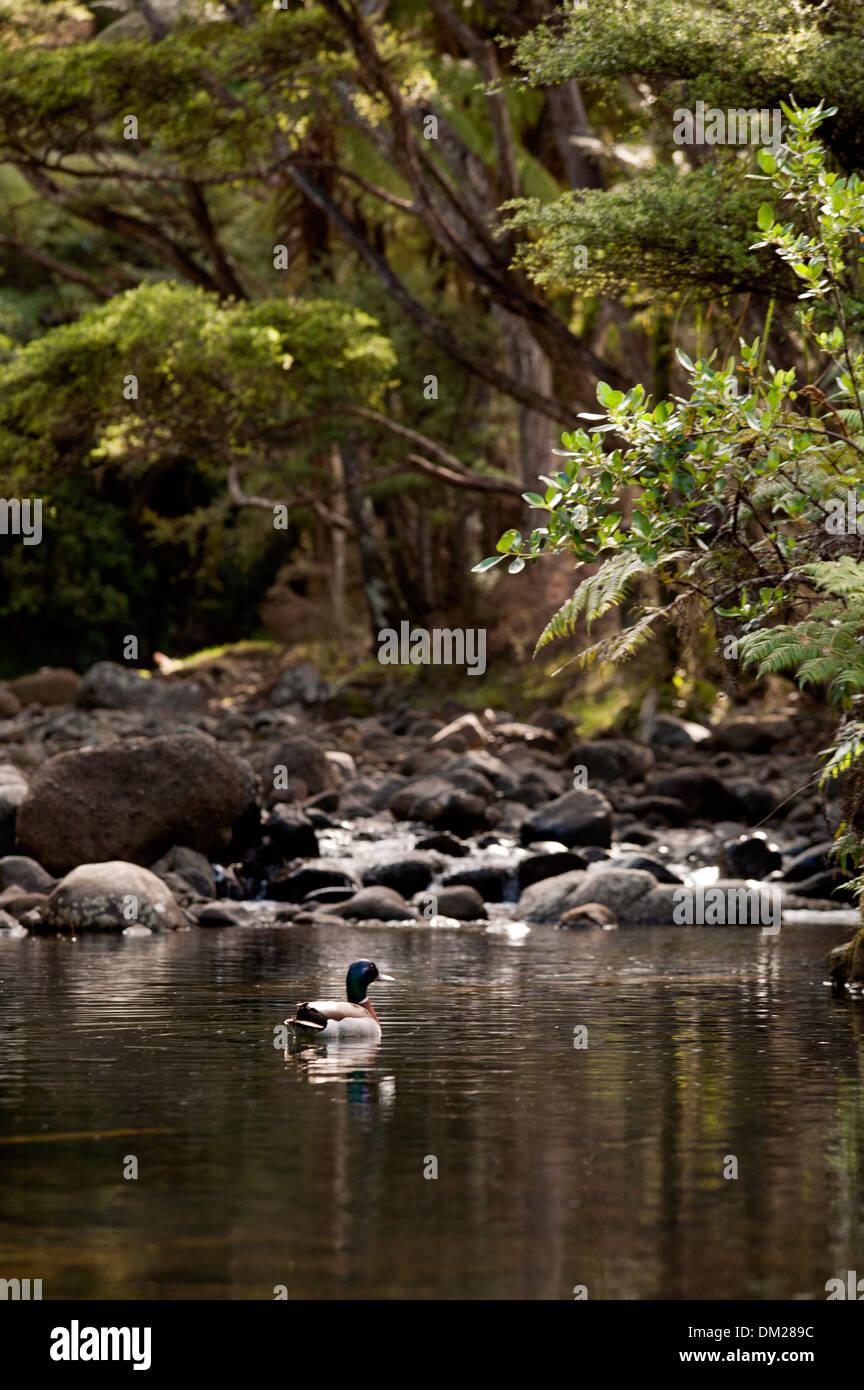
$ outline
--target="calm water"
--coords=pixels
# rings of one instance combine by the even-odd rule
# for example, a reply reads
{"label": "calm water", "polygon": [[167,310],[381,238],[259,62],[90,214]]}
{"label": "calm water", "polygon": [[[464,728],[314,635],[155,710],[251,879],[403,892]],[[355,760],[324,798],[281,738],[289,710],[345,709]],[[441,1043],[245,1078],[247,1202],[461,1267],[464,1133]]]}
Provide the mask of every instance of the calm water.
{"label": "calm water", "polygon": [[[792,928],[771,939],[750,931],[647,929],[588,935],[537,929],[519,939],[500,930],[348,927],[336,933],[308,928],[204,930],[156,939],[0,940],[0,1276],[42,1277],[45,1298],[273,1298],[274,1285],[296,1298],[571,1298],[574,1284],[600,1298],[823,1298],[826,1278],[864,1266],[864,1005],[835,1001],[822,984],[824,951],[845,933],[823,928]],[[297,999],[339,991],[348,961],[368,955],[400,982],[374,994],[385,1029],[380,1045],[283,1054],[273,1048],[273,1030]],[[725,1155],[737,1156],[739,1178],[723,1179]],[[122,1177],[127,1155],[138,1158],[138,1181]],[[588,1027],[588,1049],[574,1049],[573,1030]],[[438,1180],[423,1179],[428,1156],[438,1158]]]}

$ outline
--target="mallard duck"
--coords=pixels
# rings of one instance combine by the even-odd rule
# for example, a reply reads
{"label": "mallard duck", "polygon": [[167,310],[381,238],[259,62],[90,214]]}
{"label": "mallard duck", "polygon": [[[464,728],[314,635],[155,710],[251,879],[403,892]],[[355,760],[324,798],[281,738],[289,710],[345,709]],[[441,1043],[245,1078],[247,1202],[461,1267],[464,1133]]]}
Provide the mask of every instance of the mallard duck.
{"label": "mallard duck", "polygon": [[296,1014],[285,1021],[308,1035],[347,1038],[380,1038],[381,1027],[374,1009],[367,999],[367,987],[376,980],[393,982],[393,977],[381,974],[375,964],[365,959],[353,963],[348,970],[346,980],[347,1002],[335,1000],[317,1000],[296,1005]]}

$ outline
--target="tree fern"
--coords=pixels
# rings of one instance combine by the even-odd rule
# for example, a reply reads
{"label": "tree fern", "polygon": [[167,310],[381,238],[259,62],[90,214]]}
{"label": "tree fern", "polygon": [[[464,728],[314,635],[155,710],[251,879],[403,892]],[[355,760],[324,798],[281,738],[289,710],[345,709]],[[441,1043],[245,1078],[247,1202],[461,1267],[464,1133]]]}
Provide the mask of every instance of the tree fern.
{"label": "tree fern", "polygon": [[812,576],[818,588],[836,596],[852,596],[864,599],[864,564],[850,555],[844,555],[836,559],[814,562],[803,567],[801,572]]}
{"label": "tree fern", "polygon": [[742,658],[746,664],[756,665],[760,676],[794,670],[804,662],[822,657],[824,653],[824,644],[819,641],[807,641],[797,627],[782,625],[767,631],[760,631],[742,638],[741,643]]}
{"label": "tree fern", "polygon": [[864,564],[847,555],[834,560],[816,562],[802,567],[801,573],[810,577],[815,586],[831,596],[814,607],[805,619],[795,624],[785,624],[751,633],[742,638],[741,653],[744,664],[755,665],[760,676],[785,671],[793,672],[799,685],[826,684],[833,700],[845,703],[864,689]]}

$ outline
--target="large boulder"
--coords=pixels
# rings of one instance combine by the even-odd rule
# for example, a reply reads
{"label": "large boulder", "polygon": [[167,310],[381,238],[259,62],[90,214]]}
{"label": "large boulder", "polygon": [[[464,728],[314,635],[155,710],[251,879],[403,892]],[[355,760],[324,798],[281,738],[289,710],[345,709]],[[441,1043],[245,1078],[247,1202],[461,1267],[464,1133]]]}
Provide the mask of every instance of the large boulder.
{"label": "large boulder", "polygon": [[174,846],[168,853],[151,865],[151,871],[167,882],[173,891],[183,890],[186,896],[212,898],[216,896],[216,888],[214,872],[207,858],[199,853],[184,846]]}
{"label": "large boulder", "polygon": [[513,721],[504,721],[496,726],[494,731],[497,744],[525,745],[529,748],[554,753],[558,750],[559,740],[551,730],[533,724]]}
{"label": "large boulder", "polygon": [[861,992],[864,987],[864,929],[859,929],[853,939],[832,949],[827,956],[830,978],[835,987],[849,987]]}
{"label": "large boulder", "polygon": [[114,859],[148,865],[177,843],[219,860],[231,842],[232,828],[254,808],[253,783],[248,767],[206,734],[194,731],[149,739],[141,739],[59,754],[41,766],[20,808],[17,826],[17,850],[34,858],[51,872],[62,873],[78,865]]}
{"label": "large boulder", "polygon": [[309,707],[328,701],[334,693],[333,689],[311,663],[303,663],[283,671],[271,692],[269,701],[271,706],[278,708],[297,705]]}
{"label": "large boulder", "polygon": [[331,915],[351,920],[402,921],[419,918],[419,912],[395,890],[385,887],[363,887],[344,903],[332,905],[328,908]]}
{"label": "large boulder", "polygon": [[329,888],[347,888],[352,892],[359,888],[359,882],[337,865],[325,860],[320,860],[294,869],[278,869],[270,877],[266,891],[268,897],[280,902],[298,903],[317,890]]}
{"label": "large boulder", "polygon": [[588,876],[585,870],[571,870],[551,878],[546,878],[531,885],[522,892],[517,905],[517,915],[529,922],[540,924],[555,924],[573,904],[570,900]]}
{"label": "large boulder", "polygon": [[439,889],[432,899],[436,915],[451,918],[458,921],[479,921],[486,920],[488,916],[482,898],[477,890],[469,885],[454,885]]}
{"label": "large boulder", "polygon": [[[622,810],[631,815],[637,817],[650,826],[661,826],[678,827],[685,826],[691,817],[685,802],[676,797],[652,795],[635,798],[622,803]],[[629,828],[625,838],[637,843]]]}
{"label": "large boulder", "polygon": [[639,869],[623,869],[603,863],[587,871],[573,871],[534,883],[522,893],[518,905],[518,915],[530,922],[541,924],[559,923],[569,911],[592,904],[599,904],[610,909],[622,926],[657,924],[671,925],[675,888],[671,885],[658,885],[652,874]]}
{"label": "large boulder", "polygon": [[18,714],[22,708],[22,704],[20,700],[6,685],[0,684],[0,719],[6,719],[11,718]]}
{"label": "large boulder", "polygon": [[736,878],[761,880],[767,878],[770,873],[780,868],[782,863],[782,856],[779,850],[769,844],[763,836],[754,835],[740,837],[724,844],[723,849],[726,870],[730,877]]}
{"label": "large boulder", "polygon": [[26,782],[17,768],[10,764],[0,764],[0,856],[9,854],[15,849],[17,820],[20,807],[26,798],[28,789]]}
{"label": "large boulder", "polygon": [[467,886],[475,890],[485,902],[504,902],[510,897],[515,878],[511,865],[488,865],[476,867],[460,867],[447,872],[442,879],[442,886],[446,888],[457,886]]}
{"label": "large boulder", "polygon": [[722,721],[715,727],[712,737],[712,746],[719,751],[755,753],[765,753],[771,751],[778,743],[788,747],[794,740],[795,728],[791,719],[781,715],[738,715]]}
{"label": "large boulder", "polygon": [[336,768],[327,758],[324,751],[312,740],[301,735],[288,738],[278,745],[274,755],[273,764],[274,774],[277,768],[289,779],[298,779],[305,783],[310,795],[338,788],[343,780]]}
{"label": "large boulder", "polygon": [[637,924],[644,920],[644,914],[640,909],[640,902],[658,886],[654,875],[644,870],[607,867],[604,863],[590,869],[574,892],[568,895],[568,909],[581,907],[589,903],[601,904],[613,911],[621,925]]}
{"label": "large boulder", "polygon": [[119,861],[82,864],[64,877],[41,907],[43,929],[60,932],[103,931],[121,931],[130,926],[139,925],[155,930],[180,928],[187,923],[171,891],[157,875],[135,864]]}
{"label": "large boulder", "polygon": [[48,893],[56,884],[55,878],[47,873],[35,860],[24,856],[6,855],[0,859],[0,891],[12,886],[24,891],[34,893]]}
{"label": "large boulder", "polygon": [[641,781],[653,772],[655,763],[654,755],[649,747],[625,739],[575,743],[568,758],[574,767],[585,766],[589,782],[600,781],[611,782],[622,780],[633,782]]}
{"label": "large boulder", "polygon": [[700,744],[708,741],[711,737],[711,731],[703,725],[663,713],[655,718],[649,739],[652,748],[659,749],[691,750]]}
{"label": "large boulder", "polygon": [[385,809],[393,795],[404,785],[405,778],[388,774],[376,774],[370,776],[343,783],[338,790],[338,811],[341,818],[362,818],[369,817]]}
{"label": "large boulder", "polygon": [[681,890],[673,885],[662,883],[655,886],[643,895],[633,898],[622,912],[619,923],[623,926],[671,926],[676,925],[674,914],[678,900],[676,896]]}
{"label": "large boulder", "polygon": [[560,875],[569,871],[586,868],[588,861],[582,854],[563,850],[557,851],[547,851],[535,853],[525,858],[519,863],[517,871],[518,887],[520,892],[539,881]]}
{"label": "large boulder", "polygon": [[394,889],[404,897],[408,898],[425,889],[431,881],[439,862],[434,855],[417,853],[374,866],[364,871],[362,875],[362,882],[365,887],[382,886]]}
{"label": "large boulder", "polygon": [[467,713],[455,719],[434,733],[430,741],[432,746],[459,751],[485,747],[489,740],[489,736],[477,716],[472,713]]}
{"label": "large boulder", "polygon": [[78,688],[75,701],[79,708],[142,709],[176,712],[198,708],[205,702],[207,696],[199,684],[190,681],[170,682],[146,676],[135,668],[107,661],[97,663],[86,672]]}
{"label": "large boulder", "polygon": [[594,845],[607,847],[611,844],[612,824],[612,808],[607,798],[597,791],[588,789],[570,791],[532,812],[521,825],[521,838],[524,845],[536,840],[556,840],[568,848],[580,845]]}
{"label": "large boulder", "polygon": [[617,860],[616,867],[621,868],[644,870],[651,874],[660,883],[679,885],[683,884],[681,877],[673,871],[663,859],[651,855],[633,854]]}
{"label": "large boulder", "polygon": [[647,780],[645,790],[647,796],[677,799],[687,807],[692,818],[702,818],[714,820],[735,819],[741,809],[734,796],[714,773],[703,768],[690,767],[671,772],[654,775]]}
{"label": "large boulder", "polygon": [[264,823],[264,830],[286,861],[306,857],[318,857],[319,847],[315,829],[309,817],[302,809],[279,801],[274,807]]}
{"label": "large boulder", "polygon": [[798,854],[789,862],[781,876],[785,882],[799,882],[810,878],[813,874],[827,870],[831,865],[831,855],[836,843],[832,840],[826,840],[809,847]]}
{"label": "large boulder", "polygon": [[39,671],[9,681],[7,685],[23,706],[31,704],[39,704],[43,706],[51,706],[74,703],[81,679],[74,671],[66,668],[41,667]]}
{"label": "large boulder", "polygon": [[727,784],[727,788],[735,803],[733,818],[750,825],[757,825],[779,813],[782,817],[785,810],[782,806],[784,799],[784,791],[772,780],[767,785],[753,777],[732,777]]}
{"label": "large boulder", "polygon": [[464,790],[439,777],[421,778],[400,788],[390,800],[389,808],[394,816],[400,819],[425,823],[436,829],[449,831],[458,836],[470,834],[485,826],[487,801],[475,793]]}

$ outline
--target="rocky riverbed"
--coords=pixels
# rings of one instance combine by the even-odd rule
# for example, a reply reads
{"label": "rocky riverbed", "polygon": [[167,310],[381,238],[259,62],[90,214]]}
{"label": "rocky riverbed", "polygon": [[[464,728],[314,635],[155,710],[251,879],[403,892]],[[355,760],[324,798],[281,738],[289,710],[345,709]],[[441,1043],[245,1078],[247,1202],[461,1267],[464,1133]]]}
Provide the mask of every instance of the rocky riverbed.
{"label": "rocky riverbed", "polygon": [[584,741],[568,717],[544,708],[523,721],[504,713],[443,708],[438,717],[385,703],[375,715],[341,714],[334,690],[308,665],[240,680],[214,662],[193,673],[149,677],[122,665],[101,662],[83,676],[48,669],[0,686],[0,930],[16,935],[120,930],[133,934],[179,929],[310,923],[337,930],[349,920],[457,929],[462,923],[516,933],[536,927],[598,931],[674,924],[681,890],[758,890],[782,907],[783,926],[830,912],[841,943],[856,920],[852,895],[828,857],[837,808],[824,812],[813,783],[819,734],[798,714],[738,715],[709,728],[661,715],[645,743],[617,737]]}

